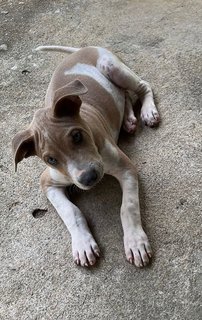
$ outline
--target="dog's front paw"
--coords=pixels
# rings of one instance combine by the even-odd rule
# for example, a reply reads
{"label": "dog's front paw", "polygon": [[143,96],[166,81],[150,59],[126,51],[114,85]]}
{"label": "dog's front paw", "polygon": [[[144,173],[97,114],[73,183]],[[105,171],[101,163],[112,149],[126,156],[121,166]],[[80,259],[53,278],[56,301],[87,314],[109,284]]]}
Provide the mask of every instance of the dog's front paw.
{"label": "dog's front paw", "polygon": [[143,230],[141,229],[136,230],[134,229],[124,235],[124,245],[126,257],[128,261],[138,267],[142,267],[147,265],[149,262],[149,258],[151,258],[152,254],[151,248],[148,240],[147,236]]}
{"label": "dog's front paw", "polygon": [[96,260],[100,255],[100,251],[98,246],[97,244],[90,233],[85,231],[86,232],[75,232],[77,233],[72,236],[72,249],[74,262],[78,265],[84,266],[87,267],[95,264]]}
{"label": "dog's front paw", "polygon": [[152,127],[156,126],[158,125],[160,121],[160,117],[158,112],[155,106],[156,105],[151,104],[151,106],[143,106],[141,112],[141,119],[145,125]]}

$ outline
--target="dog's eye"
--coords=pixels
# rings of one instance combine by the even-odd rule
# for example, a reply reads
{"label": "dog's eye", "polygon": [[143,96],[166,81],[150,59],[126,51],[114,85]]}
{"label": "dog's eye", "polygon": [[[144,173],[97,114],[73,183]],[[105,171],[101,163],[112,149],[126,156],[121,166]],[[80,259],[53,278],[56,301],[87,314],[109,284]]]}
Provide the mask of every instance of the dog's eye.
{"label": "dog's eye", "polygon": [[56,166],[57,164],[58,163],[56,159],[52,157],[48,157],[47,160],[47,162],[51,165]]}
{"label": "dog's eye", "polygon": [[81,143],[83,138],[82,135],[83,134],[79,131],[73,131],[72,134],[72,139],[75,144]]}

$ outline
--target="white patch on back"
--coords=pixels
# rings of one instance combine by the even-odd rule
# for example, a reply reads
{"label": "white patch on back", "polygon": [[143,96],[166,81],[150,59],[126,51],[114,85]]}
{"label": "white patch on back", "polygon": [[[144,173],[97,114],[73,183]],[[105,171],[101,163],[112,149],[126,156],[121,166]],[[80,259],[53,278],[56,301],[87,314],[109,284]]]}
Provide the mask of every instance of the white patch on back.
{"label": "white patch on back", "polygon": [[91,65],[78,63],[70,69],[65,70],[64,73],[65,75],[74,74],[80,75],[84,75],[88,76],[92,78],[101,85],[104,89],[110,93],[114,100],[121,114],[122,115],[124,111],[125,99],[125,97],[124,92],[107,79],[97,68]]}

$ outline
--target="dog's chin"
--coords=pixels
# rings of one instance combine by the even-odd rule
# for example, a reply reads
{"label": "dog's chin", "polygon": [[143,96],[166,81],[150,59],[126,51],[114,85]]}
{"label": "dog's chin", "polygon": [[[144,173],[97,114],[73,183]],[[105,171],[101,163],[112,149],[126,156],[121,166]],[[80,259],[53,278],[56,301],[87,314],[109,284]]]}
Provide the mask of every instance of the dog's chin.
{"label": "dog's chin", "polygon": [[96,185],[91,186],[87,186],[77,183],[74,184],[80,189],[84,191],[86,191],[91,189]]}

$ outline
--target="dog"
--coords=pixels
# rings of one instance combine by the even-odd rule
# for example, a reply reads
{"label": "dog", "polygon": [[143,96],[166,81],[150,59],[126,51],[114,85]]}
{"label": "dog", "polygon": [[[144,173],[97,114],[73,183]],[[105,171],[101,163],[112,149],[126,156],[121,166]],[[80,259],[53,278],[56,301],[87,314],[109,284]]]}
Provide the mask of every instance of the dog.
{"label": "dog", "polygon": [[88,190],[96,185],[102,178],[104,174],[112,175],[119,181],[123,193],[121,209],[121,220],[123,229],[125,254],[128,261],[138,267],[146,266],[149,262],[152,255],[152,251],[147,236],[142,227],[138,191],[138,180],[136,168],[129,158],[118,148],[117,143],[121,127],[129,133],[134,133],[138,122],[133,112],[132,98],[133,94],[138,96],[142,104],[140,117],[145,124],[151,127],[156,126],[160,121],[158,112],[154,102],[152,90],[149,83],[141,79],[110,51],[100,47],[93,47],[77,48],[57,46],[39,46],[35,51],[59,51],[71,54],[59,64],[52,76],[45,99],[45,107],[36,111],[33,120],[27,129],[16,134],[12,141],[12,145],[16,170],[19,162],[25,158],[32,156],[37,156],[45,162],[47,167],[41,176],[40,183],[43,190],[65,224],[71,235],[73,259],[76,264],[87,267],[95,264],[100,254],[99,248],[90,231],[86,221],[80,210],[70,200],[65,191],[67,186],[75,185],[82,190]]}

